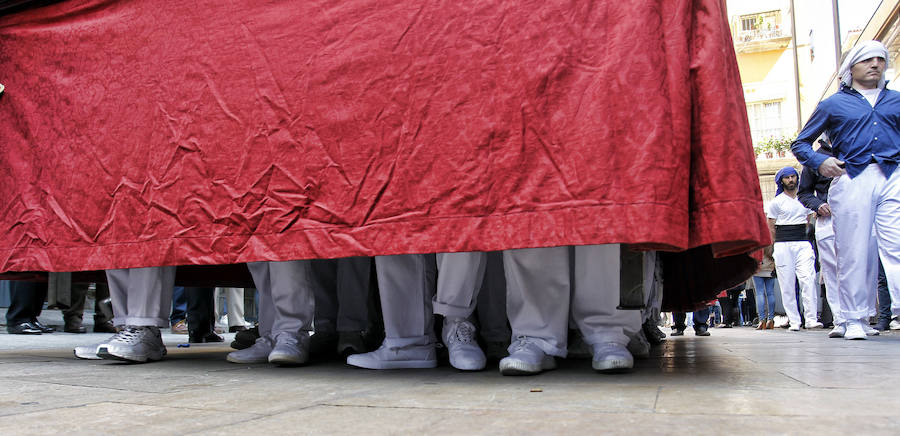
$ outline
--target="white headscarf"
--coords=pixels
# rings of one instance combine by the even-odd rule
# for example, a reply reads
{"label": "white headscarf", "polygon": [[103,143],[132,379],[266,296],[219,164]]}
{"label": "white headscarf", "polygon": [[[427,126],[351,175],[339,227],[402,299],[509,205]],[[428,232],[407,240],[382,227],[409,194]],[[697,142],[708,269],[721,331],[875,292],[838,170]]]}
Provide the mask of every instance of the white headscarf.
{"label": "white headscarf", "polygon": [[[851,67],[857,63],[875,57],[882,57],[885,61],[885,72],[888,68],[889,56],[886,48],[880,41],[871,40],[857,45],[849,52],[841,66],[839,72],[841,82],[848,86],[852,86]],[[884,88],[885,84],[884,72],[879,81],[878,88]]]}

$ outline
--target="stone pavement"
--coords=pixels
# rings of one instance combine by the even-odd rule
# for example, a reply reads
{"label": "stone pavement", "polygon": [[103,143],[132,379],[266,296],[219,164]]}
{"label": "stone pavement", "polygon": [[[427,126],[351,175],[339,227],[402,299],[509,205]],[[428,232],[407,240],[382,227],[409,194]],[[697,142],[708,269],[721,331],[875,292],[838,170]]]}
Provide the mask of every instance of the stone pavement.
{"label": "stone pavement", "polygon": [[711,337],[684,336],[670,339],[630,374],[602,375],[593,372],[588,361],[562,361],[558,370],[532,377],[501,377],[495,365],[479,373],[462,373],[445,365],[433,370],[372,371],[349,367],[340,362],[315,362],[298,368],[230,364],[223,359],[229,348],[220,344],[175,348],[186,336],[165,334],[169,355],[164,361],[139,365],[105,361],[83,361],[72,358],[72,346],[104,340],[108,335],[58,333],[36,336],[0,335],[0,434],[354,434],[604,434],[757,435],[900,434],[900,410],[895,403],[900,383],[900,331],[861,342],[826,338],[826,330],[793,332],[713,328]]}

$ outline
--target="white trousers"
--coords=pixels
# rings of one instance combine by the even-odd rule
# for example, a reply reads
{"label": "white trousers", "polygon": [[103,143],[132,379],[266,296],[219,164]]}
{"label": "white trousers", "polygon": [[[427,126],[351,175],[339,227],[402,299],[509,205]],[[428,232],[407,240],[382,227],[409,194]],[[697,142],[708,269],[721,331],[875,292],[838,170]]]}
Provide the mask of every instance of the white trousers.
{"label": "white trousers", "polygon": [[[568,321],[570,314],[588,344],[615,342],[626,346],[631,336],[641,328],[641,313],[637,310],[617,310],[620,297],[620,246],[616,244],[604,245],[578,246],[570,251],[570,247],[559,247],[506,250],[503,254],[507,285],[507,312],[512,330],[512,338],[524,336],[535,341],[546,354],[565,357],[567,350]],[[574,272],[574,281],[571,277],[570,272]]]}
{"label": "white trousers", "polygon": [[294,334],[309,334],[315,314],[315,304],[311,279],[311,262],[307,260],[277,262],[273,261],[249,262],[247,265],[259,293],[259,325],[260,335],[264,337],[272,337],[284,331]]}
{"label": "white trousers", "polygon": [[487,254],[483,252],[459,252],[457,253],[440,253],[436,255],[438,273],[437,278],[437,288],[433,303],[434,312],[448,318],[468,318],[474,311],[479,293],[485,273]]}
{"label": "white trousers", "polygon": [[877,164],[870,164],[855,179],[843,174],[833,180],[829,192],[829,200],[834,218],[835,244],[842,315],[844,319],[859,319],[869,315],[874,304],[879,254],[883,264],[892,300],[892,312],[900,315],[900,171],[894,171],[888,180]]}
{"label": "white trousers", "polygon": [[106,272],[114,315],[114,325],[148,326],[168,327],[172,303],[172,298],[176,267],[171,265],[162,267],[153,267],[107,270]]}
{"label": "white trousers", "polygon": [[434,258],[430,255],[414,254],[404,255],[376,256],[375,260],[385,331],[384,345],[390,347],[401,347],[413,345],[426,345],[434,343],[432,300],[435,290],[435,274]]}
{"label": "white trousers", "polygon": [[799,281],[805,317],[807,325],[817,322],[818,300],[817,286],[815,280],[815,269],[814,265],[815,255],[811,244],[807,241],[774,242],[773,258],[776,264],[777,277],[781,291],[783,305],[792,326],[798,326],[802,323],[795,293],[795,279]]}
{"label": "white trousers", "polygon": [[[219,302],[219,295],[224,293],[227,309],[226,311],[228,327],[243,326],[247,323],[244,318],[244,288],[224,287],[217,287],[215,290],[216,296],[215,301]],[[217,320],[221,315],[221,310],[217,315]]]}

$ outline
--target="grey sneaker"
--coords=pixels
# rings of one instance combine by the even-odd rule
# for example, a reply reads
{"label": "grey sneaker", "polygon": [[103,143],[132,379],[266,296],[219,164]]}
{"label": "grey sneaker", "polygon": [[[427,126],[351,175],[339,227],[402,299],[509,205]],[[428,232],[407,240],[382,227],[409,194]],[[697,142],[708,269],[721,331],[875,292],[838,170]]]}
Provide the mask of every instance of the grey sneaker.
{"label": "grey sneaker", "polygon": [[457,318],[453,319],[445,318],[442,333],[444,343],[447,347],[449,355],[450,364],[455,368],[461,370],[477,371],[485,369],[486,364],[486,357],[484,353],[478,345],[475,336],[475,326],[467,320],[462,318]]}
{"label": "grey sneaker", "polygon": [[243,364],[264,363],[268,363],[268,358],[273,349],[273,341],[268,337],[260,337],[255,340],[254,344],[247,348],[229,353],[226,357],[226,360],[233,363]]}
{"label": "grey sneaker", "polygon": [[309,335],[305,332],[299,334],[290,332],[280,332],[275,335],[273,348],[267,358],[269,363],[287,366],[301,365],[306,363],[309,358],[309,349],[310,339]]}
{"label": "grey sneaker", "polygon": [[610,342],[593,345],[593,349],[592,368],[597,371],[606,373],[621,372],[632,369],[634,360],[632,355],[625,346],[617,343]]}
{"label": "grey sneaker", "polygon": [[167,353],[159,328],[154,326],[127,326],[108,341],[97,348],[97,354],[100,358],[138,363],[161,360]]}
{"label": "grey sneaker", "polygon": [[354,354],[347,357],[347,364],[358,367],[370,369],[393,369],[416,368],[433,368],[437,366],[436,350],[434,344],[424,345],[416,345],[401,347],[390,347],[383,344],[376,350],[368,353]]}
{"label": "grey sneaker", "polygon": [[517,338],[512,343],[509,348],[510,355],[502,359],[499,364],[499,368],[502,375],[535,375],[547,370],[552,370],[556,368],[556,362],[554,357],[546,354],[540,347],[527,337],[522,336]]}
{"label": "grey sneaker", "polygon": [[80,359],[95,360],[101,360],[102,358],[97,354],[100,347],[106,345],[110,341],[117,336],[117,334],[110,337],[110,338],[103,342],[92,344],[93,345],[79,346],[75,347],[74,352],[75,357]]}

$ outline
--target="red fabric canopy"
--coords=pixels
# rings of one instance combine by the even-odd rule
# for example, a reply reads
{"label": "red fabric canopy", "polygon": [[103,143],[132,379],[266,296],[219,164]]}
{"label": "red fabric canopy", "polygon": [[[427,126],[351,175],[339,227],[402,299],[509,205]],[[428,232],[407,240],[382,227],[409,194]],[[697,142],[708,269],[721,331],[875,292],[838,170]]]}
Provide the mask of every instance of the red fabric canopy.
{"label": "red fabric canopy", "polygon": [[726,18],[719,0],[527,1],[418,2],[357,0],[323,1],[196,0],[180,2],[72,0],[0,16],[0,82],[7,86],[0,102],[0,271],[71,271],[161,265],[210,264],[358,255],[462,251],[617,242],[670,251],[706,246],[706,258],[744,253],[769,243],[739,77]]}

